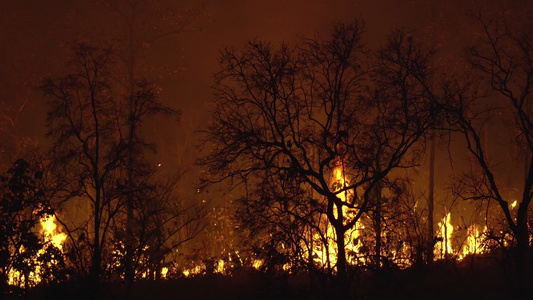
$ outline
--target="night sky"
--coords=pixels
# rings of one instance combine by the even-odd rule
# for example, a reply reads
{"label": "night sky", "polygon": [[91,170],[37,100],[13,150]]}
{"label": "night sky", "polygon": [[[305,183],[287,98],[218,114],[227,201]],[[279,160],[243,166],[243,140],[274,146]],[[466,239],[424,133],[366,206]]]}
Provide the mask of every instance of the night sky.
{"label": "night sky", "polygon": [[[165,24],[157,18],[170,7],[178,14],[191,10],[183,32],[163,38],[143,48],[141,54],[149,68],[146,77],[162,86],[161,96],[166,105],[182,111],[180,122],[172,118],[152,120],[146,128],[148,135],[157,146],[156,160],[162,163],[162,171],[172,174],[179,170],[188,172],[181,184],[185,194],[194,193],[199,171],[194,163],[199,153],[197,146],[201,137],[198,132],[210,117],[208,112],[212,98],[212,76],[219,68],[217,61],[220,49],[227,47],[240,48],[246,41],[255,39],[275,43],[285,42],[290,43],[302,38],[326,33],[333,24],[362,17],[366,22],[364,42],[370,50],[384,43],[390,30],[397,27],[403,28],[426,45],[434,45],[440,52],[442,66],[454,65],[454,60],[443,59],[459,57],[472,35],[472,22],[468,15],[470,11],[483,10],[508,17],[526,11],[527,2],[517,0],[508,5],[501,1],[394,1],[390,0],[370,1],[341,0],[329,1],[309,0],[286,1],[282,0],[266,1],[223,0],[213,1],[144,1],[156,8],[143,16],[155,24]],[[46,99],[37,88],[44,77],[65,75],[71,43],[76,41],[97,42],[107,39],[120,39],[120,18],[104,4],[110,1],[3,1],[0,5],[0,92],[0,140],[2,144],[0,163],[9,164],[18,154],[14,149],[31,149],[36,146],[46,147],[48,141],[45,137]],[[449,165],[445,160],[441,160],[441,170]],[[448,176],[438,176],[438,180],[445,180]],[[447,155],[445,149],[440,155]]]}
{"label": "night sky", "polygon": [[[497,239],[490,236],[495,227],[502,234],[500,241],[506,241],[511,234],[503,231],[512,228],[525,228],[521,232],[530,234],[529,236],[517,235],[523,238],[521,240],[524,241],[521,245],[526,245],[529,237],[529,245],[519,249],[530,250],[531,243],[531,205],[524,210],[520,209],[520,204],[517,209],[514,208],[519,203],[523,193],[523,187],[527,187],[527,174],[531,152],[530,149],[523,150],[517,141],[520,140],[520,134],[525,132],[516,129],[516,116],[512,110],[512,105],[501,104],[498,102],[504,98],[501,94],[494,97],[494,87],[490,87],[489,75],[476,77],[474,70],[477,66],[466,61],[468,47],[472,49],[483,49],[481,42],[485,36],[473,15],[481,15],[481,20],[496,20],[510,26],[509,28],[526,28],[530,32],[532,27],[527,25],[532,23],[533,1],[528,0],[502,1],[490,0],[0,0],[0,175],[3,175],[18,157],[42,163],[42,166],[53,166],[54,161],[59,161],[61,156],[56,153],[46,156],[54,138],[45,136],[48,130],[46,126],[47,113],[50,107],[47,103],[51,97],[45,96],[42,86],[45,78],[62,78],[71,72],[73,65],[70,60],[72,57],[72,49],[77,42],[100,47],[113,46],[115,61],[112,68],[112,76],[118,76],[111,79],[113,92],[122,97],[120,101],[125,101],[127,95],[133,95],[133,85],[141,81],[141,77],[155,84],[160,90],[160,98],[163,104],[179,112],[179,116],[165,116],[158,114],[150,118],[142,125],[142,135],[146,142],[154,145],[155,151],[145,155],[150,162],[150,166],[159,167],[154,178],[147,178],[154,174],[143,175],[143,165],[140,162],[145,156],[139,155],[139,170],[132,167],[136,163],[131,154],[120,154],[111,164],[101,164],[118,173],[112,175],[117,177],[104,177],[109,175],[106,170],[101,177],[111,182],[104,185],[86,183],[92,180],[97,182],[100,152],[95,159],[90,159],[90,163],[81,162],[84,150],[86,155],[90,146],[99,149],[99,139],[75,147],[79,153],[74,153],[74,150],[68,149],[68,154],[75,158],[72,161],[79,159],[78,163],[82,166],[96,166],[96,175],[80,179],[80,186],[84,186],[86,194],[69,194],[69,200],[82,199],[88,201],[73,201],[66,203],[73,207],[65,206],[73,211],[72,223],[75,224],[79,221],[98,220],[98,214],[91,210],[98,205],[92,203],[101,203],[93,200],[91,197],[82,198],[96,190],[100,200],[100,191],[108,192],[102,188],[110,186],[116,187],[117,190],[123,189],[116,199],[109,197],[118,204],[115,212],[108,212],[110,222],[107,225],[115,221],[114,216],[125,214],[122,219],[116,219],[125,223],[115,227],[121,229],[116,231],[117,242],[114,247],[126,239],[120,240],[120,234],[127,236],[132,234],[133,207],[124,203],[133,205],[133,194],[144,192],[141,188],[139,191],[132,192],[133,188],[142,187],[142,184],[156,178],[160,184],[159,179],[169,179],[169,186],[172,184],[170,178],[181,176],[176,189],[169,188],[167,198],[155,196],[153,198],[145,197],[137,197],[145,202],[138,206],[144,209],[155,202],[147,202],[154,199],[162,199],[163,202],[179,205],[184,214],[157,224],[154,237],[166,229],[172,221],[173,227],[180,222],[182,218],[188,217],[186,213],[192,212],[188,207],[196,209],[198,219],[192,219],[191,224],[200,224],[195,230],[200,233],[193,240],[167,249],[166,257],[175,256],[185,261],[191,257],[197,260],[202,247],[209,243],[215,253],[219,248],[225,248],[219,251],[231,259],[229,251],[223,242],[219,243],[220,240],[232,245],[233,241],[248,233],[244,226],[233,224],[231,218],[243,217],[232,214],[237,209],[242,196],[245,185],[247,189],[249,183],[244,175],[241,183],[245,183],[231,190],[230,184],[225,184],[228,181],[200,187],[201,178],[208,172],[209,163],[202,165],[197,163],[201,157],[206,157],[209,151],[218,147],[208,148],[214,145],[207,143],[207,147],[202,148],[202,143],[208,135],[205,134],[206,126],[210,123],[211,111],[216,106],[213,94],[214,76],[222,68],[219,59],[224,48],[236,49],[237,54],[248,41],[265,41],[271,43],[275,48],[282,43],[301,45],[305,38],[320,40],[328,36],[335,24],[361,19],[366,23],[362,40],[366,56],[360,57],[370,58],[368,64],[376,68],[371,71],[379,69],[378,72],[368,74],[378,74],[373,80],[377,80],[363,87],[369,89],[362,92],[360,90],[356,91],[365,97],[368,90],[371,96],[367,98],[372,100],[372,105],[380,101],[380,71],[385,72],[379,68],[384,65],[373,64],[373,58],[378,58],[380,49],[384,48],[388,38],[395,28],[402,28],[408,38],[402,40],[407,44],[415,40],[424,49],[432,48],[437,51],[430,64],[431,72],[428,78],[434,74],[441,77],[439,80],[433,77],[427,81],[431,85],[428,89],[419,88],[424,91],[416,94],[415,99],[427,97],[424,94],[433,88],[439,91],[426,98],[435,101],[435,98],[444,99],[453,104],[446,103],[446,116],[450,118],[441,123],[444,127],[449,125],[445,130],[435,130],[437,132],[436,161],[435,163],[435,211],[429,214],[434,216],[433,236],[421,238],[426,229],[418,225],[432,223],[427,221],[432,219],[423,214],[432,209],[428,209],[428,203],[433,203],[426,200],[431,199],[429,186],[429,144],[422,144],[420,141],[429,141],[429,136],[421,134],[415,146],[427,147],[418,152],[420,148],[409,148],[405,151],[409,154],[423,154],[420,164],[410,169],[400,164],[393,167],[391,172],[380,177],[381,164],[379,153],[375,155],[378,167],[369,173],[375,173],[370,177],[372,181],[362,181],[350,188],[353,188],[353,195],[366,188],[365,195],[371,198],[374,195],[366,192],[372,192],[374,188],[380,193],[374,200],[378,204],[372,207],[365,207],[368,202],[358,207],[354,199],[361,199],[360,193],[359,198],[354,198],[350,212],[345,215],[355,214],[356,209],[360,212],[359,216],[369,223],[373,222],[380,224],[376,232],[375,244],[378,250],[375,250],[377,256],[376,270],[381,268],[380,250],[382,231],[380,218],[390,212],[380,210],[382,206],[381,193],[385,194],[380,182],[392,179],[402,178],[409,182],[401,192],[407,191],[405,194],[406,211],[413,214],[411,218],[416,221],[412,227],[418,229],[421,232],[416,232],[420,249],[415,249],[421,257],[411,258],[410,266],[416,266],[414,261],[422,263],[422,252],[429,245],[431,250],[438,241],[437,233],[437,224],[446,221],[446,215],[452,215],[450,225],[458,236],[472,236],[468,228],[477,228],[492,222],[493,227],[485,228],[485,240]],[[451,119],[458,123],[460,117],[448,112],[453,111],[456,107],[452,107],[458,103],[459,96],[446,98],[447,95],[440,97],[443,89],[439,84],[449,79],[459,79],[454,83],[472,82],[472,86],[464,89],[465,93],[477,93],[478,91],[492,93],[476,98],[479,95],[467,94],[468,100],[480,100],[473,107],[463,106],[456,110],[467,116],[465,119],[472,118],[461,125],[473,120],[479,131],[483,145],[480,147],[486,155],[490,166],[494,168],[498,183],[500,184],[504,201],[496,202],[499,199],[492,194],[485,198],[473,194],[472,199],[467,199],[471,194],[452,193],[452,185],[461,183],[461,178],[465,179],[466,177],[459,177],[471,170],[473,179],[486,179],[488,176],[486,174],[479,175],[479,166],[474,158],[476,153],[469,153],[465,144],[470,135],[460,132],[464,127],[457,127],[457,124],[445,123]],[[313,180],[298,182],[298,192],[313,201],[305,202],[303,206],[314,209],[307,222],[321,222],[321,218],[332,217],[333,204],[327,202],[333,199],[339,199],[343,188],[328,191],[330,182],[322,180],[328,193],[319,190],[312,190],[314,186]],[[273,162],[266,159],[265,166],[260,171],[267,175],[265,177],[279,181],[276,184],[291,176],[290,173],[297,165],[293,156],[284,157],[280,159],[286,165],[277,168],[278,173],[267,173]],[[322,227],[326,228],[326,232],[334,230],[350,240],[354,250],[356,245],[361,241],[362,246],[364,244],[363,237],[348,235],[348,231],[343,231],[342,204],[336,204],[339,209],[336,213],[341,216],[341,221],[331,223],[331,219],[328,220],[330,223],[318,224],[316,227],[322,231]],[[503,211],[522,212],[529,210],[529,218],[522,219],[530,223],[519,223],[524,226],[507,226],[499,208],[503,208]],[[136,76],[127,77],[128,63],[125,58],[128,57],[128,47],[127,33],[131,33],[134,38],[131,49],[136,49],[135,62],[132,64]],[[334,166],[332,160],[341,156],[335,158],[320,165],[320,176],[330,176],[335,172],[333,169],[341,169],[339,166],[344,168],[344,162],[341,160],[334,162],[339,164]],[[348,135],[342,127],[337,128],[338,132],[331,134],[322,132],[318,136],[325,142],[329,135],[334,136],[336,141],[334,146],[336,152],[342,137]],[[226,161],[221,159],[218,152],[215,159],[210,161],[211,166],[222,167],[224,171],[233,161],[233,153],[226,155]],[[225,149],[233,150],[234,145],[243,142],[243,135],[253,135],[256,125],[249,126],[252,128],[242,134],[241,128],[235,130],[238,133],[236,141]],[[286,135],[270,144],[281,145],[286,150],[275,152],[274,159],[280,158],[277,155],[292,147],[285,141]],[[427,105],[427,120],[431,120],[432,126],[435,119],[434,101]],[[109,148],[115,150],[120,149],[121,145],[132,145],[137,141],[135,138],[120,140],[119,146],[112,145]],[[350,229],[354,233],[366,228],[364,226],[361,228],[356,227],[363,223],[354,218]],[[274,244],[276,237],[272,233],[264,236],[274,249],[281,246]],[[88,221],[80,228],[87,228],[88,236],[91,234],[97,237],[93,245],[98,244],[98,231],[91,233]],[[58,178],[70,180],[68,169],[60,169]],[[113,137],[120,136],[127,130],[123,128],[135,128],[129,123],[117,130],[118,134],[112,134]],[[406,117],[405,124],[422,123],[419,117]],[[379,139],[373,136],[365,140],[364,135],[353,135],[357,141],[374,141]],[[398,245],[407,246],[411,242],[407,240],[406,235],[397,239]],[[324,198],[320,201],[331,204],[317,209],[319,202],[311,198],[315,196]],[[130,14],[127,11],[130,3],[138,4],[136,13]],[[244,124],[237,122],[230,118],[218,120],[224,124]],[[231,144],[231,136],[224,131],[214,138],[227,139],[228,136]],[[407,88],[401,86],[403,93],[397,92],[399,89],[394,89],[394,95],[406,95]],[[360,154],[358,151],[365,151],[365,148],[352,147],[357,158]],[[161,215],[170,212],[169,206],[161,206]],[[257,196],[266,202],[272,201],[268,197],[271,196],[266,194]],[[393,196],[384,196],[396,204],[402,202]],[[310,238],[311,251],[308,253],[308,257],[317,253],[313,252],[313,240],[315,237]],[[334,263],[337,270],[343,270],[340,259]],[[368,258],[374,250],[360,250]],[[334,184],[343,184],[346,189],[345,176],[342,180],[336,180]],[[407,104],[393,112],[408,111]],[[428,265],[432,268],[433,261],[430,254],[425,257],[428,258]],[[131,117],[133,109],[128,110],[129,115],[121,115],[121,118],[131,120],[125,116]],[[269,77],[268,83],[281,78],[274,75]],[[304,195],[306,192],[300,185],[311,190],[311,196]],[[248,204],[253,200],[253,197],[245,198],[242,202]],[[413,289],[420,289],[419,283],[414,279]],[[485,188],[490,191],[490,187],[480,185],[475,193]],[[176,237],[189,227],[180,228],[173,235],[177,232]],[[531,64],[518,71],[531,71]],[[269,188],[265,181],[257,182],[260,186]],[[350,111],[350,120],[358,120],[354,117],[354,110]],[[377,104],[376,120],[378,120],[381,113]],[[525,108],[530,110],[527,112],[531,118],[531,107],[529,102]],[[531,100],[531,94],[524,93],[524,99]],[[371,146],[373,149],[389,149],[387,145],[385,147]],[[242,144],[250,148],[247,149],[254,149],[246,140]],[[137,182],[133,170],[141,174]],[[360,163],[371,169],[373,163]],[[388,277],[377,278],[389,284]],[[344,252],[340,255],[340,251],[336,253],[337,257],[346,257]],[[387,191],[391,195],[392,185],[386,187]],[[489,116],[481,121],[475,117],[482,116]],[[324,165],[332,170],[323,173]],[[343,243],[338,249],[345,249],[343,240],[336,240]],[[214,178],[217,176],[216,171],[208,174]],[[200,259],[213,260],[214,257],[201,257]],[[320,211],[319,219],[311,219]],[[116,120],[105,113],[107,120]],[[294,200],[293,196],[285,196],[284,199]],[[62,213],[61,207],[55,213],[58,216]],[[94,124],[99,124],[96,116],[92,121]],[[113,169],[116,165],[124,162],[120,168]],[[242,238],[240,242],[254,244]],[[482,82],[479,86],[482,88],[476,89],[474,87],[479,82]],[[132,102],[113,102],[123,104],[128,103],[130,107]],[[327,207],[327,214],[319,210]],[[314,264],[314,258],[309,260],[309,265]],[[311,172],[303,167],[302,173]],[[308,79],[303,72],[300,78]],[[497,269],[494,274],[500,275],[500,269]],[[341,225],[337,227],[329,225],[336,223]],[[229,161],[226,165],[216,163]],[[501,248],[504,250],[509,247],[506,244]],[[231,111],[240,111],[241,106]],[[219,140],[217,145],[226,145]],[[399,79],[393,83],[396,84],[404,79]],[[404,221],[405,227],[412,226]],[[127,272],[127,264],[124,267],[125,275]],[[255,165],[249,168],[257,171]],[[327,241],[330,239],[327,235],[323,237]],[[259,247],[253,250],[262,249],[265,250],[265,247]],[[77,213],[88,214],[80,217]],[[527,40],[529,43],[532,39],[529,35]],[[91,133],[99,131],[91,128]],[[230,249],[238,255],[238,250]],[[343,272],[338,271],[339,279]],[[262,147],[257,153],[265,151]],[[413,84],[423,86],[421,82]],[[329,88],[328,92],[338,88]],[[110,97],[114,101],[119,97]],[[490,110],[494,114],[484,113]],[[290,151],[301,149],[294,147]],[[134,153],[128,151],[116,153]],[[255,180],[261,177],[249,177]],[[530,79],[530,72],[525,77]],[[228,224],[221,224],[220,219]],[[330,108],[320,107],[326,111]],[[287,220],[294,218],[291,214]],[[396,251],[407,251],[399,248]],[[127,19],[135,15],[135,19]],[[315,118],[314,114],[320,115],[313,111],[313,118]],[[149,192],[152,187],[145,188]],[[413,232],[408,233],[410,239]],[[341,279],[339,287],[343,287]],[[432,229],[427,230],[427,233],[431,233]],[[389,140],[389,134],[384,140]],[[512,209],[507,209],[507,203]],[[369,233],[373,228],[367,228]],[[478,254],[474,251],[472,257]],[[100,266],[98,261],[94,266]],[[324,272],[326,270],[324,267],[320,272]],[[112,249],[110,244],[105,246]],[[390,127],[393,123],[386,123]],[[392,133],[396,127],[392,126]],[[261,141],[261,137],[254,141]],[[397,212],[404,211],[397,208]],[[268,111],[268,108],[259,111]],[[3,197],[8,193],[0,194]],[[73,234],[70,237],[74,242]],[[280,245],[285,249],[283,242]],[[480,114],[473,116],[467,114]],[[264,95],[269,95],[267,90]],[[124,175],[129,175],[127,180]],[[132,24],[131,29],[127,25]],[[298,57],[310,57],[302,55]],[[353,107],[360,104],[352,104]],[[520,220],[520,214],[516,214]],[[377,216],[374,220],[371,216]],[[506,228],[501,231],[498,228]],[[296,235],[304,235],[299,232]],[[124,250],[124,253],[132,253]],[[270,257],[274,261],[274,255]],[[278,261],[278,267],[282,266]],[[100,275],[96,273],[96,279]],[[409,282],[409,279],[401,279]],[[263,155],[262,153],[253,158]],[[280,185],[284,192],[285,188]],[[271,269],[276,271],[275,266]],[[145,251],[148,247],[141,249]],[[237,81],[232,84],[239,84]],[[511,82],[511,85],[518,82]],[[328,93],[321,93],[320,96]],[[419,105],[412,105],[417,108]],[[390,71],[396,75],[395,71]],[[371,93],[375,92],[375,97]],[[307,150],[302,150],[305,154]],[[84,236],[84,232],[79,235]],[[328,269],[330,262],[328,259]],[[64,214],[71,217],[68,213]],[[248,112],[245,108],[242,110]],[[136,132],[132,129],[130,132]],[[156,184],[153,189],[156,190]],[[123,247],[127,249],[128,245]],[[505,263],[505,257],[502,260]],[[368,172],[364,176],[368,176]]]}

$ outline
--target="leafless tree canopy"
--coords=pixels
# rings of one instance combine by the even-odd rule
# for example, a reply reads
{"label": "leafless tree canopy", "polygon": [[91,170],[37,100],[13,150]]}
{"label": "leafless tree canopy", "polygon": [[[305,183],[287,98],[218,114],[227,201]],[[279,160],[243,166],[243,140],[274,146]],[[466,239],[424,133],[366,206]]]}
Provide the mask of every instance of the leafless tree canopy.
{"label": "leafless tree canopy", "polygon": [[[132,246],[131,253],[135,252],[136,265],[141,269],[147,264],[159,268],[164,255],[182,243],[196,236],[200,228],[199,218],[202,214],[198,207],[187,207],[179,202],[174,192],[175,180],[163,185],[155,174],[155,170],[144,154],[148,145],[139,134],[139,129],[147,118],[159,114],[172,114],[172,110],[163,105],[158,98],[156,87],[142,80],[128,97],[122,98],[112,72],[112,53],[110,49],[81,45],[74,47],[72,66],[73,72],[62,78],[46,80],[42,88],[49,97],[51,106],[48,122],[49,134],[54,140],[51,155],[54,161],[54,173],[63,185],[55,204],[62,212],[59,220],[69,235],[70,256],[81,275],[87,272],[98,279],[102,274],[102,270],[117,265],[109,263],[127,240]],[[124,224],[126,206],[131,209],[129,228]],[[123,234],[125,226],[130,229],[128,237]],[[111,242],[116,243],[114,251]],[[183,235],[177,239],[178,232]],[[135,177],[135,184],[130,183]]]}
{"label": "leafless tree canopy", "polygon": [[[212,113],[213,119],[206,132],[210,154],[201,162],[209,167],[210,180],[232,179],[236,182],[256,182],[265,176],[296,177],[314,193],[315,200],[325,201],[325,213],[336,232],[339,251],[337,270],[341,279],[345,272],[344,233],[353,226],[367,209],[372,197],[371,189],[393,169],[410,167],[416,164],[420,153],[415,146],[433,121],[435,93],[431,84],[429,61],[432,52],[423,51],[415,41],[400,31],[394,32],[385,47],[375,53],[364,49],[362,39],[364,25],[360,20],[350,23],[336,25],[327,37],[306,39],[294,46],[284,44],[277,46],[267,43],[249,42],[239,51],[225,48],[220,57],[221,70],[216,76],[215,93],[216,99]],[[340,167],[345,180],[340,184],[334,184],[333,171]]]}

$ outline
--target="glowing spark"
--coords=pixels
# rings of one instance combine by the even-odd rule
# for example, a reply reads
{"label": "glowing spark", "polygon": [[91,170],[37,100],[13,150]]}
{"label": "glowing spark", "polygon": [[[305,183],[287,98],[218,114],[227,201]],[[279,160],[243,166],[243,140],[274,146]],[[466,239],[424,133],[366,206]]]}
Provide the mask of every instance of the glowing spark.
{"label": "glowing spark", "polygon": [[264,261],[259,259],[254,259],[252,264],[255,269],[260,269],[261,267],[264,263]]}

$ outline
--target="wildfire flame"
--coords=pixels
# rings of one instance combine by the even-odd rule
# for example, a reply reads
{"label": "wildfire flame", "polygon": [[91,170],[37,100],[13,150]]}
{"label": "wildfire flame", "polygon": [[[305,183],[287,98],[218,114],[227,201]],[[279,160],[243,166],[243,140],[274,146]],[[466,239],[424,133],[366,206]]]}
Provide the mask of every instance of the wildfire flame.
{"label": "wildfire flame", "polygon": [[455,257],[458,261],[463,260],[466,256],[474,254],[481,254],[487,252],[487,247],[484,241],[484,236],[488,230],[486,226],[482,232],[481,232],[476,224],[471,225],[467,230],[466,236],[463,243],[454,248],[453,241],[454,228],[451,222],[451,212],[448,212],[438,224],[438,231],[437,235],[440,237],[440,241],[436,245],[434,251],[435,259],[446,259],[450,257]]}
{"label": "wildfire flame", "polygon": [[[437,226],[437,236],[441,238],[434,248],[434,260],[451,258],[461,260],[469,255],[485,253],[487,249],[485,243],[486,226],[482,232],[476,224],[471,225],[466,232],[454,230],[452,223],[452,212],[447,212]],[[302,242],[301,247],[308,250],[303,252],[303,258],[310,260],[318,269],[332,267],[331,271],[335,272],[338,251],[336,241],[335,229],[330,225],[328,220],[323,216],[321,228],[324,235],[322,238],[318,232],[310,233],[311,241],[308,245]],[[372,263],[371,245],[373,241],[369,240],[372,235],[368,236],[364,233],[365,225],[369,221],[370,215],[357,221],[353,228],[345,233],[345,244],[348,262],[353,265],[368,265]],[[396,249],[383,249],[384,253],[379,254],[387,256],[398,268],[407,268],[411,266],[413,257],[413,246],[404,241],[398,245]],[[342,165],[338,165],[333,171],[331,181],[334,191],[338,191],[346,187],[346,176],[343,171]],[[214,273],[226,274],[231,267],[231,259],[227,261],[220,258],[215,265]],[[204,265],[200,264],[181,272],[186,276],[201,275],[206,269]],[[336,195],[342,201],[349,201],[353,195],[348,191],[342,191]],[[356,211],[343,206],[343,216],[348,219],[354,217]],[[257,269],[262,268],[264,261],[257,259],[252,259],[252,266]],[[381,237],[383,242],[391,239],[384,230]],[[282,268],[287,271],[291,269],[290,263],[286,263]],[[419,204],[417,200],[413,209]],[[517,206],[513,202],[512,207]],[[333,214],[337,216],[335,209]]]}
{"label": "wildfire flame", "polygon": [[57,230],[56,217],[52,215],[44,217],[40,219],[41,229],[41,234],[43,234],[46,243],[51,242],[54,246],[60,250],[62,250],[63,243],[67,237],[65,233],[62,233]]}
{"label": "wildfire flame", "polygon": [[510,205],[513,210],[517,205],[517,200],[516,200]]}
{"label": "wildfire flame", "polygon": [[[318,267],[323,267],[329,264],[333,266],[336,264],[338,251],[336,242],[336,234],[333,228],[326,219],[325,226],[325,234],[327,245],[325,245],[319,234],[315,233],[313,236],[312,260]],[[347,258],[351,264],[355,264],[363,262],[364,258],[361,257],[360,252],[362,245],[359,241],[360,236],[360,232],[365,226],[357,222],[354,227],[346,232],[344,237],[346,248],[346,252],[351,254]],[[335,188],[334,191],[338,191],[345,187],[345,183],[346,177],[343,171],[342,165],[338,165],[333,171],[332,178],[332,184]],[[354,195],[348,191],[345,191],[338,194],[339,199],[344,202]],[[348,219],[355,216],[355,212],[350,210],[345,206],[343,206],[343,215]],[[337,211],[334,209],[334,216],[337,217]]]}
{"label": "wildfire flame", "polygon": [[483,244],[484,235],[487,231],[486,225],[483,232],[479,232],[478,226],[474,224],[468,228],[467,237],[461,251],[458,256],[459,261],[463,259],[468,255],[473,254],[480,254],[486,252],[486,247],[484,243]]}
{"label": "wildfire flame", "polygon": [[[441,239],[435,246],[434,252],[436,260],[452,257],[458,260],[462,260],[469,255],[486,253],[487,247],[484,243],[484,236],[487,231],[486,225],[482,232],[475,223],[468,228],[462,244],[454,246],[452,237],[457,233],[451,223],[451,212],[447,212],[437,227],[437,234]],[[316,233],[312,237],[312,247],[308,253],[313,263],[320,268],[332,266],[334,272],[338,251],[336,243],[336,236],[334,228],[326,221],[324,226],[326,242]],[[354,265],[364,265],[369,263],[368,257],[368,249],[365,245],[361,233],[365,228],[360,219],[352,229],[347,231],[345,235],[345,243],[348,262]],[[45,244],[51,244],[63,252],[63,244],[68,236],[64,233],[60,232],[54,215],[47,215],[40,219],[40,232]],[[42,265],[38,262],[37,257],[45,253],[45,249],[41,249],[33,260],[36,266],[34,270],[26,275],[11,269],[8,275],[10,285],[22,287],[26,284],[33,286],[42,281],[41,272]],[[390,256],[402,269],[410,266],[409,254],[411,250],[409,244],[403,243],[400,248],[389,252]],[[345,176],[340,166],[333,170],[332,179],[336,192],[345,186]],[[219,259],[216,264],[215,273],[226,274],[232,266],[232,257],[228,255],[229,260]],[[199,264],[189,269],[183,270],[182,274],[187,277],[201,274],[205,272],[205,266]],[[352,195],[348,191],[337,194],[341,201],[347,201]],[[265,262],[259,259],[252,259],[252,266],[259,270]],[[161,278],[166,279],[170,271],[168,267],[162,267],[161,272]],[[348,218],[353,217],[354,213],[343,206],[344,216]],[[285,264],[282,269],[289,270],[292,266]],[[516,200],[510,206],[514,209],[517,204]],[[242,261],[237,251],[235,256]],[[386,239],[385,234],[381,237]]]}
{"label": "wildfire flame", "polygon": [[449,255],[453,255],[452,240],[452,236],[454,229],[451,223],[451,214],[449,211],[444,217],[441,222],[438,223],[438,228],[437,233],[441,240],[435,245],[434,252],[434,258],[446,259]]}
{"label": "wildfire flame", "polygon": [[[41,273],[42,263],[38,261],[38,257],[44,254],[46,250],[44,249],[39,250],[35,257],[31,258],[36,266],[34,270],[25,275],[18,271],[11,269],[8,274],[8,284],[21,287],[27,284],[34,286],[42,281]],[[45,244],[51,244],[61,251],[63,243],[67,237],[65,233],[62,233],[57,230],[56,219],[55,215],[45,215],[40,220],[40,224],[41,228],[40,233],[43,238]],[[22,280],[24,276],[27,276],[26,280]],[[24,251],[24,249],[20,249],[20,251]]]}

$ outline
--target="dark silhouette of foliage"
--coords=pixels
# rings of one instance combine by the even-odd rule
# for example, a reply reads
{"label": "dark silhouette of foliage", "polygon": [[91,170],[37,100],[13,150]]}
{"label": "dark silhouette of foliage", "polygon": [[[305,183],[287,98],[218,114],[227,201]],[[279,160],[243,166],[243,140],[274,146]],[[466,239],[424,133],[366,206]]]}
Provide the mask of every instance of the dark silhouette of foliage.
{"label": "dark silhouette of foliage", "polygon": [[[132,259],[133,279],[149,278],[160,279],[163,264],[168,255],[175,251],[183,244],[195,238],[202,231],[204,224],[202,220],[205,215],[205,206],[197,205],[186,205],[176,194],[176,185],[178,178],[164,182],[155,178],[155,173],[143,179],[147,180],[142,185],[142,189],[135,191],[136,195],[134,198],[132,218],[132,229],[131,233],[134,239]],[[127,222],[127,218],[119,221],[113,229],[114,235],[113,241],[115,250],[114,261],[109,268],[110,275],[124,274],[126,263],[126,253],[125,244],[127,233],[123,223]]]}
{"label": "dark silhouette of foliage", "polygon": [[[375,194],[374,187],[395,168],[407,168],[416,164],[420,153],[413,148],[432,124],[434,110],[429,110],[433,97],[429,67],[430,52],[423,52],[415,41],[399,31],[394,33],[385,47],[374,57],[363,52],[361,36],[364,26],[360,20],[351,23],[336,25],[326,39],[307,39],[295,47],[283,45],[277,48],[267,43],[248,42],[240,52],[229,48],[223,51],[220,60],[221,70],[216,76],[215,86],[216,106],[212,113],[213,120],[206,131],[211,152],[201,162],[208,167],[212,182],[227,179],[251,184],[264,181],[265,176],[274,178],[293,177],[314,194],[305,201],[320,201],[329,224],[334,228],[338,252],[335,269],[340,286],[347,286],[347,261],[345,235],[369,209]],[[338,168],[342,169],[343,182],[333,181],[333,171]]]}
{"label": "dark silhouette of foliage", "polygon": [[[130,99],[120,99],[116,97],[111,69],[112,61],[112,51],[107,48],[100,48],[79,44],[74,47],[72,63],[73,72],[62,78],[46,80],[42,87],[46,95],[50,96],[50,109],[48,117],[49,135],[55,139],[51,154],[54,161],[56,174],[60,178],[66,178],[61,201],[56,204],[62,208],[68,208],[72,200],[79,202],[81,206],[87,205],[89,211],[84,213],[86,217],[75,219],[64,217],[59,219],[69,234],[71,245],[71,256],[76,262],[80,274],[86,272],[86,259],[90,258],[90,273],[93,278],[100,278],[102,268],[102,259],[110,256],[108,244],[111,221],[119,215],[125,203],[122,196],[132,191],[124,184],[124,172],[128,154],[140,155],[144,143],[136,134],[136,128],[148,117],[155,114],[169,111],[157,100],[157,91],[154,86],[144,82],[139,83]],[[140,176],[149,172],[146,165],[140,159],[136,165],[135,174]]]}
{"label": "dark silhouette of foliage", "polygon": [[36,284],[30,277],[30,272],[35,276],[39,276],[43,281],[48,282],[63,279],[64,273],[63,255],[53,244],[47,243],[39,233],[41,218],[54,214],[48,202],[44,188],[41,184],[43,173],[25,160],[19,158],[5,175],[0,176],[0,290],[2,294],[9,292],[8,281],[10,276],[16,286],[28,288]]}
{"label": "dark silhouette of foliage", "polygon": [[[503,214],[507,228],[501,229],[501,234],[510,230],[515,244],[515,259],[513,284],[516,299],[529,299],[528,283],[530,260],[530,237],[528,225],[528,209],[533,198],[533,125],[531,96],[533,80],[533,60],[531,56],[533,49],[533,42],[530,28],[514,28],[501,22],[489,21],[477,15],[481,30],[480,36],[475,45],[468,49],[467,58],[472,68],[472,72],[464,82],[457,85],[457,92],[448,109],[452,130],[459,132],[463,136],[474,167],[462,176],[455,186],[453,192],[461,198],[485,201],[495,201]],[[496,120],[503,120],[502,129],[511,137],[505,147],[519,151],[521,160],[508,161],[508,165],[516,167],[525,167],[525,172],[523,185],[517,184],[518,209],[514,212],[510,207],[512,202],[511,197],[505,190],[504,178],[508,177],[489,149],[494,144],[488,144],[486,139],[488,134],[485,125],[489,119]],[[496,238],[497,233],[491,233],[491,237],[504,241],[505,235]]]}
{"label": "dark silhouette of foliage", "polygon": [[154,150],[152,145],[146,143],[141,133],[143,122],[156,115],[174,115],[175,111],[163,105],[158,97],[158,90],[155,85],[139,80],[132,91],[123,97],[120,85],[115,79],[113,64],[114,55],[111,49],[78,44],[74,48],[71,73],[62,78],[45,80],[42,88],[51,101],[48,122],[49,135],[54,141],[50,155],[53,160],[53,173],[61,184],[61,190],[54,199],[54,204],[61,212],[57,219],[65,229],[68,236],[66,246],[67,256],[76,269],[76,274],[81,277],[88,277],[91,284],[96,284],[90,290],[98,298],[99,284],[102,277],[117,279],[124,278],[129,282],[142,277],[158,278],[166,256],[182,244],[194,238],[202,230],[203,205],[186,205],[176,192],[177,177],[164,182],[157,174],[157,166],[149,161],[146,154],[147,150]]}

